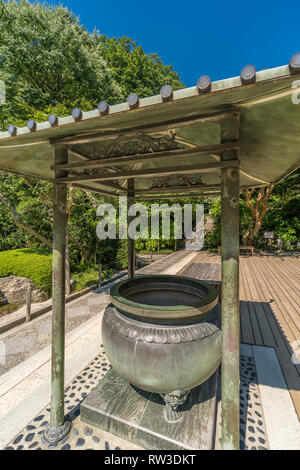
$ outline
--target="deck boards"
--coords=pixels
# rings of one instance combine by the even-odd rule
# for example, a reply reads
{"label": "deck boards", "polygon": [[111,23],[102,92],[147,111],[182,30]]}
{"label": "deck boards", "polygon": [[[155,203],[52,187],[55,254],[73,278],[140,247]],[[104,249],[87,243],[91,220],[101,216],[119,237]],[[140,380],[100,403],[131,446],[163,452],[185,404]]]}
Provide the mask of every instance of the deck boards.
{"label": "deck boards", "polygon": [[[297,413],[300,420],[300,365],[293,364],[291,357],[293,351],[291,346],[296,340],[300,341],[300,258],[295,256],[261,255],[248,256],[241,254],[240,259],[240,341],[247,344],[270,347],[275,349],[281,367]],[[195,263],[220,263],[222,259],[219,255],[207,252],[201,252],[192,261],[194,265],[193,269],[187,265],[178,274],[198,276],[194,268],[202,266]]]}

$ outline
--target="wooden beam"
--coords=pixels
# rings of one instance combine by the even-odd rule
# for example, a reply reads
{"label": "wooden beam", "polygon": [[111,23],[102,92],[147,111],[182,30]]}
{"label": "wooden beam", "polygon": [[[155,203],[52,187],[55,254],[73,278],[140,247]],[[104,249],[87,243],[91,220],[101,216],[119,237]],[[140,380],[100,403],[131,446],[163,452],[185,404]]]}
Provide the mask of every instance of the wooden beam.
{"label": "wooden beam", "polygon": [[[128,194],[127,193],[127,189],[123,188],[119,185],[111,182],[112,181],[108,181],[106,182],[102,182],[101,185],[108,189],[113,189],[122,193]],[[69,177],[75,177],[75,178],[81,175],[81,173],[76,171],[72,172],[70,172],[72,171],[68,172]],[[114,177],[114,173],[112,176],[111,174],[111,179],[115,178]],[[81,181],[80,179],[79,181]]]}
{"label": "wooden beam", "polygon": [[[66,170],[98,168],[114,166],[130,163],[149,161],[153,161],[157,159],[180,157],[182,158],[189,157],[196,157],[204,155],[219,155],[226,150],[237,149],[241,146],[238,142],[229,143],[212,145],[200,147],[165,151],[123,156],[119,157],[102,158],[90,160],[91,157],[86,157],[84,161],[70,164],[60,165],[55,165],[51,166],[52,170],[60,170],[64,169]],[[83,154],[73,151],[74,154],[83,158]]]}
{"label": "wooden beam", "polygon": [[[87,155],[83,152],[72,149],[72,147],[69,147],[68,151],[76,156],[82,160],[84,161],[80,163],[68,164],[62,166],[70,167],[70,170],[74,169],[76,170],[77,168],[82,169],[81,163],[83,166],[83,168],[90,168],[94,166],[92,165],[88,165],[87,162],[91,160],[92,157]],[[111,164],[106,166],[110,169],[115,172],[116,172],[120,171],[112,166],[110,166],[114,162],[110,161]],[[56,165],[50,166],[52,167],[50,168],[54,170],[58,169],[58,170],[63,168],[56,168]],[[60,165],[57,166],[60,167]]]}
{"label": "wooden beam", "polygon": [[108,187],[106,188],[121,192],[122,193],[127,194],[127,188],[125,188],[121,186],[110,181],[106,181],[105,183],[101,183],[101,186]]}
{"label": "wooden beam", "polygon": [[113,197],[117,197],[121,195],[122,194],[119,194],[96,188],[88,188],[82,185],[78,184],[72,184],[73,187],[87,191],[95,192],[101,194],[105,196]]}
{"label": "wooden beam", "polygon": [[97,181],[99,182],[104,181],[108,181],[113,179],[136,178],[147,178],[158,177],[163,175],[165,176],[189,174],[202,173],[211,173],[220,171],[223,168],[229,166],[239,166],[239,161],[228,161],[224,162],[217,162],[206,164],[191,165],[190,167],[184,166],[176,167],[172,169],[168,168],[147,169],[128,171],[124,171],[113,175],[109,174],[103,175],[85,175],[55,178],[56,183],[74,183],[84,181],[88,182]]}
{"label": "wooden beam", "polygon": [[[212,194],[220,195],[221,186],[200,186],[192,185],[189,187],[184,187],[164,188],[160,189],[154,188],[139,190],[135,190],[135,194],[139,196],[136,197],[143,199],[147,196],[147,199],[154,199],[173,198],[179,195],[184,198],[184,194],[179,193],[187,193],[185,197],[193,197],[189,195],[196,193],[191,193],[191,191],[199,190],[202,191],[213,191],[213,193],[205,192],[199,192],[196,197],[203,196],[203,195],[208,196]],[[102,188],[93,188],[75,183],[71,185],[80,189],[97,193],[105,195],[112,197],[118,197],[123,194],[115,192],[104,191]],[[127,189],[123,188],[122,187],[123,193],[127,194]],[[252,188],[258,188],[261,186],[255,186]],[[244,187],[248,189],[248,186]]]}
{"label": "wooden beam", "polygon": [[140,189],[136,189],[135,192],[136,195],[141,195],[139,194],[146,195],[151,194],[160,195],[165,193],[172,194],[176,192],[179,193],[189,193],[195,191],[211,191],[218,190],[220,189],[220,185],[197,185],[191,184],[190,186],[186,186],[182,187],[183,186],[166,187],[156,188]]}
{"label": "wooden beam", "polygon": [[104,140],[112,140],[121,137],[135,136],[139,133],[151,133],[173,129],[198,123],[211,122],[220,122],[228,119],[228,117],[236,115],[239,109],[233,107],[213,113],[207,113],[183,119],[172,120],[162,123],[158,123],[154,125],[150,126],[145,125],[136,127],[133,129],[128,128],[126,129],[102,130],[97,132],[93,132],[76,136],[61,137],[56,139],[51,139],[50,143],[54,145],[65,144],[73,145],[76,144],[81,144]]}
{"label": "wooden beam", "polygon": [[[109,190],[119,191],[112,194],[117,195],[119,194],[118,192],[125,194],[127,194],[127,188],[124,188],[119,185],[106,181],[108,182],[102,182],[100,185]],[[102,193],[102,188],[95,188],[95,192],[99,192],[100,190]],[[104,192],[108,193],[112,193],[112,191],[108,191],[105,189],[103,193],[104,195]],[[77,186],[79,185],[73,184],[71,183],[72,186]],[[84,187],[80,189],[90,189]],[[92,190],[91,187],[90,190]]]}
{"label": "wooden beam", "polygon": [[[72,147],[69,147],[68,149],[69,153],[71,153],[73,154],[82,160],[86,162],[86,161],[90,160],[91,157],[83,153],[83,152],[72,149]],[[56,165],[52,166],[51,165],[51,169],[55,169]]]}
{"label": "wooden beam", "polygon": [[215,197],[220,196],[220,192],[214,192],[210,193],[196,193],[180,194],[164,195],[160,195],[154,196],[156,195],[148,196],[135,196],[134,200],[143,200],[164,199],[170,199],[183,198],[204,197]]}

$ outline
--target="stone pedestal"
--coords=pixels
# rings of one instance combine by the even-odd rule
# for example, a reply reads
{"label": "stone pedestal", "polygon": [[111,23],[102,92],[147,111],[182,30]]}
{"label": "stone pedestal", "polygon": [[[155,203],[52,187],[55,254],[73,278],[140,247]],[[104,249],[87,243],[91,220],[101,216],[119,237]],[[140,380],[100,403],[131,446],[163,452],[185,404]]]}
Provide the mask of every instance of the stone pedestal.
{"label": "stone pedestal", "polygon": [[146,449],[153,450],[192,450],[196,449],[205,450],[213,449],[214,445],[216,413],[217,372],[203,384],[195,388],[190,392],[186,401],[179,409],[183,416],[177,423],[168,423],[165,418],[163,399],[157,394],[143,391],[132,386],[111,369],[81,404],[81,420],[134,443]]}

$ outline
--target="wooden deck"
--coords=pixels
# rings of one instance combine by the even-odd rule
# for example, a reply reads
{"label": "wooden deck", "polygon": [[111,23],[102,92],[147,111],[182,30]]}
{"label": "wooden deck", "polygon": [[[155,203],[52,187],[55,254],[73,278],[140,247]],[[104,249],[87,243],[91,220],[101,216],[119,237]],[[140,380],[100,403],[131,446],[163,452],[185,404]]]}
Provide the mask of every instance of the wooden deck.
{"label": "wooden deck", "polygon": [[[300,365],[293,364],[291,357],[297,346],[294,341],[299,341],[298,351],[300,347],[300,258],[296,256],[258,255],[252,256],[240,255],[240,341],[247,344],[270,347],[275,349],[281,367],[297,413],[300,420]],[[200,264],[197,273],[195,269],[197,263],[220,263],[222,258],[218,255],[202,251],[191,263],[181,270],[178,274],[202,278],[199,272]]]}

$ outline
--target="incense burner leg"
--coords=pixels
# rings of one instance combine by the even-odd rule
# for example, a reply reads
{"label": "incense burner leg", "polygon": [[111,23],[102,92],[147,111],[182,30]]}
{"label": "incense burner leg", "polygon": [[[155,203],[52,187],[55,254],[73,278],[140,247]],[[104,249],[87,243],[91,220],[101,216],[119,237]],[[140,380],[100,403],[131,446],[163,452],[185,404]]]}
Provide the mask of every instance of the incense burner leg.
{"label": "incense burner leg", "polygon": [[179,406],[183,404],[186,400],[190,390],[185,391],[183,390],[177,390],[172,392],[160,394],[164,401],[166,405],[164,409],[164,416],[167,422],[174,423],[180,421],[183,417],[182,413],[178,409]]}

